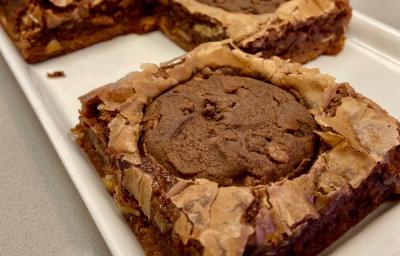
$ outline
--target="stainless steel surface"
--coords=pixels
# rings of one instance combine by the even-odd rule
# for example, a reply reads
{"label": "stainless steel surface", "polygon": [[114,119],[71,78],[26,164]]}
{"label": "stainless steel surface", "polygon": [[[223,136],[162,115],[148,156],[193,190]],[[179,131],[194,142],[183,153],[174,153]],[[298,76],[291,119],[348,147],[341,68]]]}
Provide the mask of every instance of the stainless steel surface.
{"label": "stainless steel surface", "polygon": [[[0,57],[0,187],[1,191],[0,204],[0,255],[109,255],[110,253],[98,231],[71,181],[27,101],[4,60]],[[398,13],[400,9],[400,0],[351,0],[352,5],[357,9],[400,30],[400,17]]]}

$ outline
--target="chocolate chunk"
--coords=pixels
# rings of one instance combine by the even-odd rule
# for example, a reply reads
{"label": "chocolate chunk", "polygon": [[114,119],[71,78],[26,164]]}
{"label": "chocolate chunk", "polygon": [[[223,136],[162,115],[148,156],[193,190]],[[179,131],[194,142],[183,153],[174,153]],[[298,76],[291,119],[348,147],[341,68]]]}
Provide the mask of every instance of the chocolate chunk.
{"label": "chocolate chunk", "polygon": [[55,71],[47,73],[48,78],[59,78],[64,77],[66,76],[64,72],[62,71]]}

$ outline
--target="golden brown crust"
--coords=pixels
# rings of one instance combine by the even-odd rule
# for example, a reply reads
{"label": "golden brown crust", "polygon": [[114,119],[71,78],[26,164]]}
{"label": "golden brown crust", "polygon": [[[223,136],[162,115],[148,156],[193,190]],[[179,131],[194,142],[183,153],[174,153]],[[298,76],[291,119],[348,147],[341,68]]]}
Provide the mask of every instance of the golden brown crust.
{"label": "golden brown crust", "polygon": [[284,1],[274,12],[258,14],[249,13],[233,12],[194,0],[170,0],[160,20],[160,28],[169,38],[186,50],[190,50],[202,43],[212,41],[217,41],[228,38],[232,39],[237,46],[249,53],[260,53],[266,58],[276,56],[298,62],[305,63],[323,54],[337,54],[343,48],[344,36],[351,17],[351,8],[347,0],[320,0],[316,1],[296,0]]}
{"label": "golden brown crust", "polygon": [[328,0],[309,1],[303,0],[292,0],[281,4],[275,12],[263,14],[257,14],[232,12],[213,6],[202,3],[196,0],[172,0],[172,4],[178,4],[182,6],[192,15],[203,15],[216,22],[216,24],[220,24],[226,32],[228,37],[232,39],[235,42],[241,44],[246,44],[247,41],[252,41],[259,36],[259,34],[263,35],[269,28],[282,26],[288,23],[294,24],[303,22],[312,17],[316,17],[331,12],[335,7],[334,1]]}

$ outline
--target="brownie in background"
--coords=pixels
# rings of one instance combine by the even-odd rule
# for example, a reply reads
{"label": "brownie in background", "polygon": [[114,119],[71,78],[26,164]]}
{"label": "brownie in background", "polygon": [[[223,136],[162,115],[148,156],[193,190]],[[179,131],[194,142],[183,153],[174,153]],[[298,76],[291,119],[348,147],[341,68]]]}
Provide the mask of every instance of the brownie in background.
{"label": "brownie in background", "polygon": [[157,20],[152,14],[152,4],[147,1],[125,0],[17,0],[2,0],[0,4],[1,23],[14,42],[26,61],[30,63],[34,63],[71,52],[76,50],[102,41],[107,40],[119,35],[130,33],[144,33],[152,30],[156,28]]}
{"label": "brownie in background", "polygon": [[248,53],[259,54],[265,58],[276,56],[301,63],[305,63],[323,54],[334,55],[342,50],[345,40],[345,34],[352,15],[348,0],[320,0],[316,1],[300,0],[282,0],[260,1],[235,0],[231,1],[203,0],[168,0],[163,2],[165,11],[161,13],[160,28],[171,39],[186,50],[190,50],[202,43],[212,41],[218,41],[224,39],[231,38],[237,46]]}

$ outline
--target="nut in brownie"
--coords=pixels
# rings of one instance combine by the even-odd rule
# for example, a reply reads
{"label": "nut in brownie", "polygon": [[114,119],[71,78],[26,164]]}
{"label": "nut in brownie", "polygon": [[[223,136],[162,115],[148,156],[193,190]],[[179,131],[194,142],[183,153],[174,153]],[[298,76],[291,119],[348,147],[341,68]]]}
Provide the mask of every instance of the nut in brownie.
{"label": "nut in brownie", "polygon": [[204,44],[182,57],[162,65],[144,64],[143,71],[134,72],[117,82],[91,92],[81,98],[80,124],[74,130],[78,141],[99,171],[108,189],[112,194],[141,243],[147,255],[315,255],[328,246],[392,195],[400,192],[400,169],[399,126],[397,121],[376,104],[358,93],[348,83],[336,83],[334,78],[320,73],[317,69],[311,69],[277,58],[266,59],[244,53],[230,41]]}

